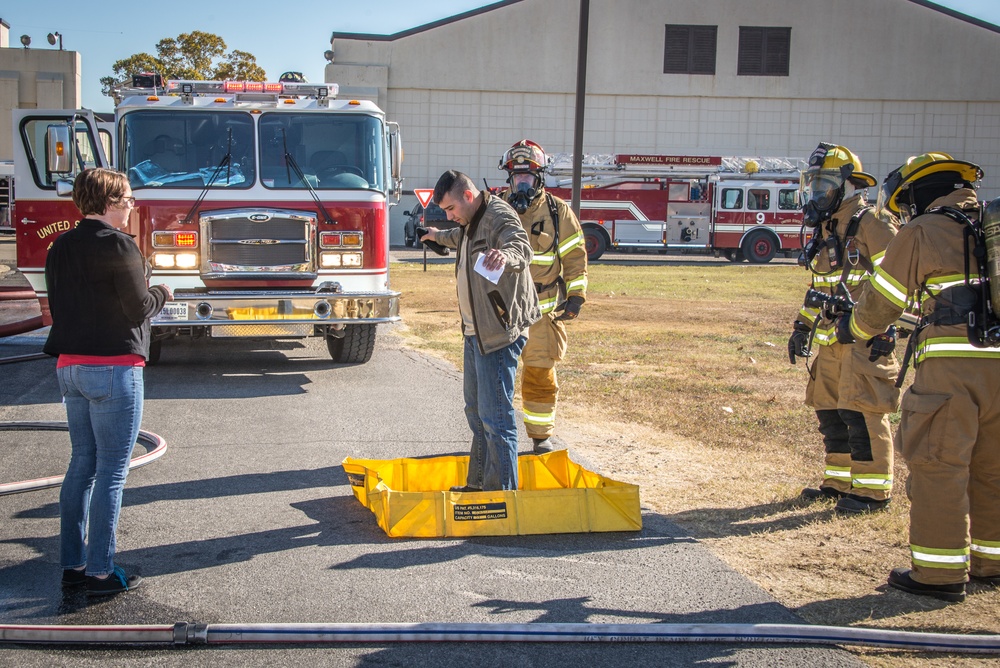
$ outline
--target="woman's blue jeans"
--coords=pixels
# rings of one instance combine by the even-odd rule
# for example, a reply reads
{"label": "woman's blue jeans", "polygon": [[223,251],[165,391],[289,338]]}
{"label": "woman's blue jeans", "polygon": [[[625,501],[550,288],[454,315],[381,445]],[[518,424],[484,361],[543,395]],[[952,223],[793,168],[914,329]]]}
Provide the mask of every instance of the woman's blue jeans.
{"label": "woman's blue jeans", "polygon": [[473,434],[467,482],[468,486],[486,490],[516,490],[518,486],[518,472],[517,461],[518,437],[513,401],[517,363],[526,341],[524,335],[503,349],[485,355],[481,354],[476,336],[466,336],[464,340],[464,392],[466,417]]}
{"label": "woman's blue jeans", "polygon": [[144,388],[142,367],[118,366],[74,365],[57,369],[57,376],[66,407],[72,451],[69,465],[60,493],[61,539],[61,564],[64,569],[86,567],[86,575],[104,576],[113,572],[117,527],[123,491],[133,447],[138,433],[142,415]]}

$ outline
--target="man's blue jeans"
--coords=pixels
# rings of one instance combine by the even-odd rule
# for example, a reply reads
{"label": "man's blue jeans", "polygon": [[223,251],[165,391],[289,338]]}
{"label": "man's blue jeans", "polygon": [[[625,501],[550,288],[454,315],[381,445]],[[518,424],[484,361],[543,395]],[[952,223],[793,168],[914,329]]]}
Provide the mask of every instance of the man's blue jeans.
{"label": "man's blue jeans", "polygon": [[476,336],[466,336],[464,340],[464,392],[466,417],[473,434],[467,482],[468,486],[486,490],[516,490],[518,486],[518,471],[517,462],[518,436],[513,403],[516,370],[519,357],[526,341],[524,335],[503,349],[485,355],[481,354]]}
{"label": "man's blue jeans", "polygon": [[86,567],[86,575],[104,576],[113,572],[117,527],[123,491],[132,452],[141,421],[144,389],[142,367],[118,366],[74,365],[57,369],[57,376],[66,407],[72,450],[70,462],[60,493],[61,537],[61,564],[64,569]]}

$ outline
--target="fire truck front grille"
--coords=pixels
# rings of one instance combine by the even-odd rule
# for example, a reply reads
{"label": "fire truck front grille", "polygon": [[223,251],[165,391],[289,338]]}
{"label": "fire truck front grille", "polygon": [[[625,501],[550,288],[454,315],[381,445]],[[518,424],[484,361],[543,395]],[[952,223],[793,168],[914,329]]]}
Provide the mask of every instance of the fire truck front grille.
{"label": "fire truck front grille", "polygon": [[213,243],[210,250],[211,262],[226,265],[235,265],[247,267],[253,267],[256,271],[263,267],[274,266],[283,266],[308,262],[308,249],[304,243],[295,244],[267,245],[247,245],[237,242]]}
{"label": "fire truck front grille", "polygon": [[211,212],[201,216],[201,224],[206,254],[205,267],[208,274],[215,276],[230,276],[249,273],[315,273],[315,264],[312,241],[315,237],[316,219],[314,215],[293,211],[253,209]]}

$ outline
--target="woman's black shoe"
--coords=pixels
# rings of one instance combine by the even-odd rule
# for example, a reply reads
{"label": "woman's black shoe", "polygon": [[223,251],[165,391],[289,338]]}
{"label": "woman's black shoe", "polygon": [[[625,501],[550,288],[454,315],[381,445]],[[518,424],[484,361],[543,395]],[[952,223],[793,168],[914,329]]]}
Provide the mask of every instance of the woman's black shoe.
{"label": "woman's black shoe", "polygon": [[140,585],[142,581],[141,576],[135,574],[127,576],[123,568],[119,566],[115,566],[114,571],[106,578],[102,579],[95,576],[87,576],[86,581],[87,588],[86,592],[88,596],[99,596],[116,594],[134,589]]}

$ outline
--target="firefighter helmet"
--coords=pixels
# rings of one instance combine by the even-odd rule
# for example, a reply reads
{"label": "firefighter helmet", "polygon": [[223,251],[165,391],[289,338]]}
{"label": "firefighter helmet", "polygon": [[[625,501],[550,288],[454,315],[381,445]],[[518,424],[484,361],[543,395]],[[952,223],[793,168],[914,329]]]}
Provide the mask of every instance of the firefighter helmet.
{"label": "firefighter helmet", "polygon": [[941,152],[930,152],[908,158],[905,163],[888,174],[883,183],[878,196],[877,207],[880,212],[886,210],[905,221],[923,213],[933,200],[961,187],[972,187],[975,182],[983,178],[983,170],[977,165],[966,161],[953,159],[951,155]]}
{"label": "firefighter helmet", "polygon": [[532,202],[536,200],[542,192],[544,187],[543,173],[547,165],[547,158],[541,146],[530,140],[524,139],[511,146],[501,157],[498,168],[508,172],[507,182],[509,186],[507,200],[519,214],[525,213]]}
{"label": "firefighter helmet", "polygon": [[840,206],[845,196],[846,187],[849,183],[854,189],[862,189],[878,185],[874,177],[862,171],[862,165],[858,156],[845,147],[821,142],[810,156],[807,168],[801,173],[799,193],[803,208],[803,222],[814,227],[829,219]]}
{"label": "firefighter helmet", "polygon": [[510,172],[543,172],[546,166],[547,160],[544,150],[536,143],[530,140],[525,139],[516,143],[505,152],[500,160],[499,169]]}

